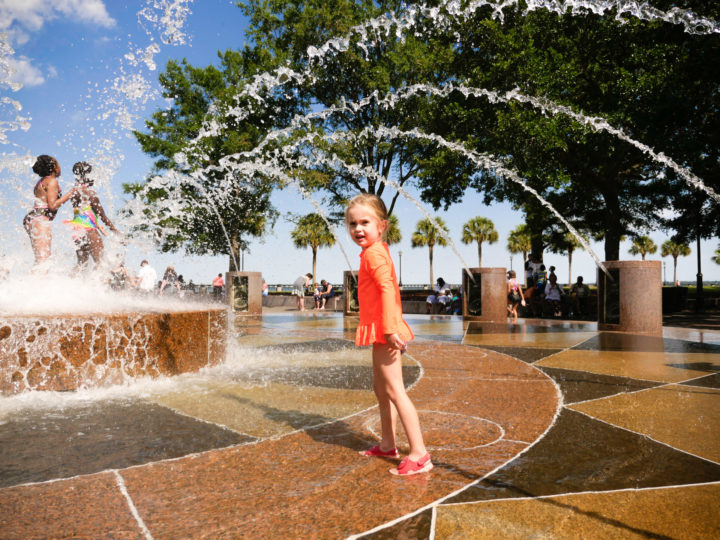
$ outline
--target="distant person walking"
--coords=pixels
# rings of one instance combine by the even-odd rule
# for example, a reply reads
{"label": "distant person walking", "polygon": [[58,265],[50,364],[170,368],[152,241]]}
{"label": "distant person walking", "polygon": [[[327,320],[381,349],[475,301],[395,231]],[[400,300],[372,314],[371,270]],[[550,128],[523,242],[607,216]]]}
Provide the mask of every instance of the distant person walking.
{"label": "distant person walking", "polygon": [[222,293],[224,285],[224,281],[221,273],[217,273],[219,274],[214,278],[212,283],[213,289],[213,297],[215,301],[219,302],[221,301]]}
{"label": "distant person walking", "polygon": [[136,286],[140,292],[148,295],[152,293],[155,289],[158,277],[155,269],[150,266],[147,260],[143,260],[141,263],[141,267],[137,276]]}
{"label": "distant person walking", "polygon": [[410,451],[397,467],[390,470],[393,475],[406,476],[427,472],[434,467],[426,450],[416,409],[406,392],[403,380],[401,355],[407,348],[407,342],[414,338],[413,332],[403,319],[399,287],[393,263],[384,236],[388,227],[387,210],[382,200],[375,195],[361,194],[351,200],[345,212],[346,225],[353,241],[362,248],[358,278],[359,322],[356,333],[355,344],[359,346],[373,345],[373,387],[378,400],[381,423],[381,440],[379,444],[362,452],[362,456],[393,458],[400,457],[396,445],[396,423],[399,416],[408,440]]}
{"label": "distant person walking", "polygon": [[576,282],[571,289],[571,295],[574,300],[574,314],[576,318],[585,316],[587,313],[588,300],[590,291],[588,286],[584,284],[582,276],[578,276]]}
{"label": "distant person walking", "polygon": [[508,273],[507,289],[508,307],[507,306],[508,312],[513,322],[517,321],[518,317],[517,309],[519,305],[525,306],[525,301],[522,288],[516,278],[516,274],[514,270],[510,270]]}
{"label": "distant person walking", "polygon": [[305,311],[305,301],[304,303],[305,289],[310,285],[310,281],[313,277],[313,273],[308,273],[304,275],[297,278],[293,284],[292,294],[296,297],[296,301],[297,307],[299,311]]}

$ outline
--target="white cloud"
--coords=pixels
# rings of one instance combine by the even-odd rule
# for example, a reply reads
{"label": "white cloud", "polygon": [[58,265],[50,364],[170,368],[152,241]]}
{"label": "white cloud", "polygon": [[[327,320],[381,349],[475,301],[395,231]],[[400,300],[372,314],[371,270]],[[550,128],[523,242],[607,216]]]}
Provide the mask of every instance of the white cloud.
{"label": "white cloud", "polygon": [[6,30],[16,23],[30,31],[40,30],[46,21],[62,16],[77,20],[86,23],[93,23],[105,27],[111,27],[115,25],[115,21],[108,13],[103,0],[0,0],[0,30]]}
{"label": "white cloud", "polygon": [[[24,86],[36,86],[45,83],[45,76],[37,67],[33,66],[27,57],[22,56],[20,57],[6,59],[12,74],[7,79],[14,83],[20,84]],[[50,70],[47,76],[54,76],[54,70]]]}

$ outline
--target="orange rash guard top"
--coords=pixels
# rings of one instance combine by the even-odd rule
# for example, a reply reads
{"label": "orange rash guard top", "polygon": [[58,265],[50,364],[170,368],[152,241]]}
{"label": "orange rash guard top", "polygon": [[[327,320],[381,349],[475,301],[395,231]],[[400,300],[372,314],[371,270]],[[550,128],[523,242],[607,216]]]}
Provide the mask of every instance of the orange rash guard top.
{"label": "orange rash guard top", "polygon": [[361,261],[358,278],[358,296],[360,320],[356,333],[355,344],[361,346],[376,343],[385,344],[385,334],[398,334],[401,339],[406,342],[414,338],[414,334],[402,317],[402,309],[400,293],[393,263],[386,243],[378,241],[361,252],[360,257]]}

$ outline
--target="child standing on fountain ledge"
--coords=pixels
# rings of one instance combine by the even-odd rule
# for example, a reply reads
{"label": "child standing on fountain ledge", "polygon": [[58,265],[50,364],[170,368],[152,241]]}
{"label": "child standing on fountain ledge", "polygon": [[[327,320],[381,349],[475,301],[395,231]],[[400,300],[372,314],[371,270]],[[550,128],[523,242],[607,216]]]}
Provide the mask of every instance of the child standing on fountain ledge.
{"label": "child standing on fountain ledge", "polygon": [[345,213],[346,224],[353,241],[362,248],[358,283],[359,321],[355,342],[357,346],[373,345],[373,386],[379,405],[382,437],[379,445],[362,452],[362,456],[398,458],[399,454],[396,445],[396,424],[398,415],[408,438],[410,453],[397,467],[390,470],[394,475],[407,476],[429,471],[434,467],[425,448],[417,412],[405,390],[402,373],[401,355],[407,348],[406,342],[414,338],[412,331],[402,317],[401,299],[394,267],[387,244],[383,240],[388,224],[386,206],[379,197],[369,194],[359,194],[350,201]]}

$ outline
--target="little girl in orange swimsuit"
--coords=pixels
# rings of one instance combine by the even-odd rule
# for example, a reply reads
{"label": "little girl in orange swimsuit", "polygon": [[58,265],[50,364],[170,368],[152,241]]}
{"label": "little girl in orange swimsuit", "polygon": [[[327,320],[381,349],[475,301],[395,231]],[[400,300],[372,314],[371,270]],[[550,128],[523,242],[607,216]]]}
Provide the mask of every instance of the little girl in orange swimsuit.
{"label": "little girl in orange swimsuit", "polygon": [[396,468],[389,470],[392,474],[406,476],[430,471],[433,466],[425,447],[417,412],[406,392],[402,376],[401,355],[406,349],[408,341],[414,338],[412,331],[402,317],[401,299],[394,266],[387,245],[383,240],[388,224],[386,207],[379,197],[369,194],[360,194],[351,200],[345,213],[345,221],[353,241],[362,248],[358,284],[358,296],[360,320],[356,333],[356,346],[373,345],[373,386],[379,405],[382,437],[379,445],[362,452],[362,456],[398,458],[399,454],[396,445],[396,421],[399,416],[408,439],[410,450],[409,454]]}

